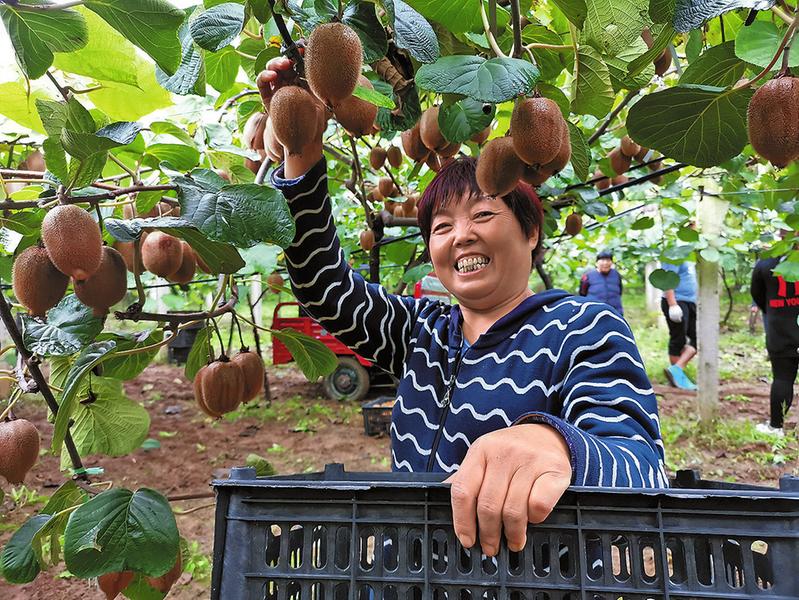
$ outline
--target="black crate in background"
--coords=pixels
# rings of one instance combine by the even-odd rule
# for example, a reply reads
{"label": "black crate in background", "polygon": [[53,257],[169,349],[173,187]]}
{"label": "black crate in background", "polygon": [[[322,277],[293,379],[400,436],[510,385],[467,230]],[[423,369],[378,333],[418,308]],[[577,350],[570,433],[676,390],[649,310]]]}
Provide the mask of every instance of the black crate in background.
{"label": "black crate in background", "polygon": [[346,473],[340,465],[329,465],[324,473],[256,479],[253,469],[233,469],[229,480],[213,482],[218,495],[211,598],[215,600],[631,600],[748,599],[796,600],[799,596],[799,490],[786,479],[785,491],[701,481],[691,472],[682,472],[674,483],[700,489],[640,490],[570,488],[545,523],[529,527],[527,545],[521,553],[510,552],[504,544],[495,560],[459,546],[452,529],[449,491],[436,474]]}
{"label": "black crate in background", "polygon": [[364,421],[364,431],[367,436],[375,436],[383,434],[388,435],[390,432],[390,428],[393,406],[379,406],[387,402],[396,400],[394,396],[382,396],[362,404],[362,413]]}

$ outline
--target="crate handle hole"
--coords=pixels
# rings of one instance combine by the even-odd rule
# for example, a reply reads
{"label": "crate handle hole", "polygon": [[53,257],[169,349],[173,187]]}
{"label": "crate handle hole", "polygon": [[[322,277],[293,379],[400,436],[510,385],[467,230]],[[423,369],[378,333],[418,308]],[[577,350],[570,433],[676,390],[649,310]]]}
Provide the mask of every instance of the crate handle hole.
{"label": "crate handle hole", "polygon": [[770,589],[774,582],[773,567],[768,543],[763,540],[754,540],[750,547],[752,554],[755,579],[758,587],[762,589]]}

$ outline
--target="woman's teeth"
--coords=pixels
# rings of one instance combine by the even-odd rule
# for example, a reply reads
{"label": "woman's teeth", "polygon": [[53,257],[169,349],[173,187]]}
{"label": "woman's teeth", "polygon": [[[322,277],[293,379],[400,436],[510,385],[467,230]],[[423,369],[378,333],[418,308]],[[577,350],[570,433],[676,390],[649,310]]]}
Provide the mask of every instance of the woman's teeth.
{"label": "woman's teeth", "polygon": [[468,257],[457,262],[456,269],[460,272],[470,272],[482,269],[489,263],[489,259],[486,257]]}

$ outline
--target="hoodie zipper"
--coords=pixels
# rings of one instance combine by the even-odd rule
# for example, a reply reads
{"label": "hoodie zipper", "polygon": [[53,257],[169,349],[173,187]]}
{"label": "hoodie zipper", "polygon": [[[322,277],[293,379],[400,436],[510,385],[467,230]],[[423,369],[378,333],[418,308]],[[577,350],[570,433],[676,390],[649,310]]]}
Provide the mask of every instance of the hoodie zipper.
{"label": "hoodie zipper", "polygon": [[449,409],[461,361],[461,352],[459,351],[455,358],[454,369],[449,381],[447,387],[442,403],[442,413],[438,425],[438,429],[436,433],[430,455],[427,464],[426,471],[431,472],[433,468],[436,454],[443,432],[444,424],[449,413]]}

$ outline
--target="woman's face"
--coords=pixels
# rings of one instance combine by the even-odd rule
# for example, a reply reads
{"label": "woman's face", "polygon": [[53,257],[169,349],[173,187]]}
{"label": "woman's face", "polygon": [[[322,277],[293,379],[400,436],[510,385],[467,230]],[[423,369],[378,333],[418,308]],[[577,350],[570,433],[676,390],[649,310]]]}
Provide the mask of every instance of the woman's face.
{"label": "woman's face", "polygon": [[528,239],[511,209],[499,198],[483,196],[470,196],[454,200],[434,214],[431,224],[431,232],[428,246],[435,273],[444,285],[458,300],[462,305],[475,310],[484,310],[499,306],[523,292],[527,288],[531,267],[531,254],[538,241],[537,229]]}

